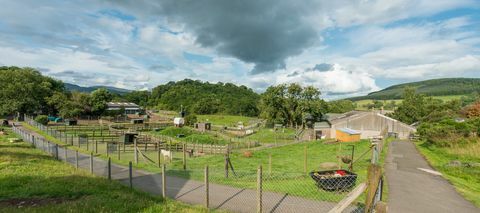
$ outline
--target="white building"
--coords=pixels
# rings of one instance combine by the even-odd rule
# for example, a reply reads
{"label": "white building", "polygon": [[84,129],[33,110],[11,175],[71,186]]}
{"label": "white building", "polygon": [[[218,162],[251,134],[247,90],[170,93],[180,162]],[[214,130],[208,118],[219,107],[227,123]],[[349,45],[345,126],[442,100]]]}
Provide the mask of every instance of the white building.
{"label": "white building", "polygon": [[144,110],[141,107],[134,103],[122,102],[108,102],[107,105],[107,110],[119,110],[123,108],[125,110],[125,114],[135,114],[140,113]]}

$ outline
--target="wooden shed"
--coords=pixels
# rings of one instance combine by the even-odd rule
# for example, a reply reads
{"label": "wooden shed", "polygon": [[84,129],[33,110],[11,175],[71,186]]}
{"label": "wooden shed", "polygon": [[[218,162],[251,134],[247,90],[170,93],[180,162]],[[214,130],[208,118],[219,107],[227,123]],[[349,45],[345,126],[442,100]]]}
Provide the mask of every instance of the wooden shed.
{"label": "wooden shed", "polygon": [[200,122],[202,123],[197,123],[195,124],[195,128],[202,132],[204,132],[210,130],[211,130],[211,123],[205,122]]}
{"label": "wooden shed", "polygon": [[336,140],[342,142],[353,142],[360,141],[361,137],[361,133],[358,131],[352,129],[346,128],[342,128],[340,129],[336,129]]}

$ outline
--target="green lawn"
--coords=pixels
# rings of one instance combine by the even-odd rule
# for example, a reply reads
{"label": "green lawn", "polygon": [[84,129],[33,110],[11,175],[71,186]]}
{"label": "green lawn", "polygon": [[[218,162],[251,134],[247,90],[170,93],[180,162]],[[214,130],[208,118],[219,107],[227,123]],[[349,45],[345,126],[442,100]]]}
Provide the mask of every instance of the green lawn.
{"label": "green lawn", "polygon": [[177,138],[177,140],[192,143],[207,144],[224,145],[228,143],[229,142],[220,137],[209,133],[202,133],[194,130],[187,127],[180,128],[174,127],[168,127],[158,132],[154,131],[151,131],[150,134],[155,135],[165,135],[171,137],[177,137],[177,135],[181,134],[185,136],[184,138]]}
{"label": "green lawn", "polygon": [[[451,182],[460,193],[467,199],[473,202],[476,206],[480,207],[480,168],[478,165],[475,167],[454,167],[447,165],[452,161],[457,160],[463,163],[475,163],[480,164],[480,154],[478,154],[478,150],[480,150],[480,144],[468,145],[466,147],[454,148],[441,148],[432,146],[422,142],[417,142],[416,145],[418,149],[427,159],[432,166],[443,174],[444,177]],[[477,155],[465,154],[473,150],[477,150]]]}
{"label": "green lawn", "polygon": [[259,118],[231,115],[197,115],[197,117],[198,121],[203,122],[207,121],[213,124],[213,125],[232,126],[236,126],[239,122],[243,122],[244,125],[248,125],[250,121],[253,121]]}
{"label": "green lawn", "polygon": [[[207,212],[199,207],[193,207],[170,200],[166,202],[161,198],[128,188],[115,181],[109,181],[104,178],[94,176],[84,171],[78,170],[69,165],[55,160],[46,154],[26,143],[7,143],[7,137],[15,137],[9,130],[9,136],[0,136],[0,212]],[[23,200],[26,203],[20,204]]]}
{"label": "green lawn", "polygon": [[[460,99],[466,95],[450,95],[448,96],[432,96],[432,98],[437,99],[439,99],[445,101],[445,102],[448,101]],[[373,103],[373,100],[371,99],[367,99],[363,100],[355,101],[355,102],[357,105],[357,109],[360,110],[364,110],[368,109],[365,106],[365,105]],[[388,103],[392,101],[393,100],[397,105],[401,103],[404,100],[400,99],[389,99],[391,100],[386,100],[385,99],[385,103]],[[384,101],[384,100],[380,100],[383,101]]]}
{"label": "green lawn", "polygon": [[276,131],[275,132],[273,128],[261,128],[253,134],[245,137],[246,140],[255,141],[257,141],[263,144],[264,143],[281,143],[294,142],[295,140],[295,129],[288,128],[282,129],[280,129]]}

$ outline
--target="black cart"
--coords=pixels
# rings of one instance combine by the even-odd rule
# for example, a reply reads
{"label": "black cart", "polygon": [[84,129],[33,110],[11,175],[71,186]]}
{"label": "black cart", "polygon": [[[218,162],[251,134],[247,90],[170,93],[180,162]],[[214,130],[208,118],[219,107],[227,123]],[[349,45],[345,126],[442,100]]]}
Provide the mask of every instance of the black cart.
{"label": "black cart", "polygon": [[[309,173],[312,179],[316,181],[316,185],[320,188],[327,191],[331,191],[346,190],[351,188],[356,185],[357,174],[354,173],[347,170],[329,170],[327,171],[313,171]],[[343,173],[343,175],[339,175],[336,173]]]}

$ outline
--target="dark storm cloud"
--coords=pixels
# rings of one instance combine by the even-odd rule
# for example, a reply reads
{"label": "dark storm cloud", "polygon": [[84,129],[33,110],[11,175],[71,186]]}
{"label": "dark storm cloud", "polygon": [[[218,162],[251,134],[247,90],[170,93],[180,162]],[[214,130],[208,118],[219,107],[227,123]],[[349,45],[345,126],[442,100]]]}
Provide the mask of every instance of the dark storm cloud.
{"label": "dark storm cloud", "polygon": [[[196,37],[196,42],[205,47],[214,48],[222,54],[235,57],[245,62],[255,64],[252,74],[285,69],[285,60],[289,57],[297,55],[307,48],[319,41],[317,32],[318,24],[311,22],[310,16],[319,8],[317,3],[301,2],[294,0],[278,1],[270,0],[266,1],[252,0],[233,1],[217,0],[206,0],[202,1],[194,0],[167,0],[154,3],[146,3],[141,7],[148,7],[148,12],[157,7],[157,15],[164,16],[170,21],[177,23],[184,24],[187,31],[191,31]],[[126,5],[131,9],[132,4]]]}

